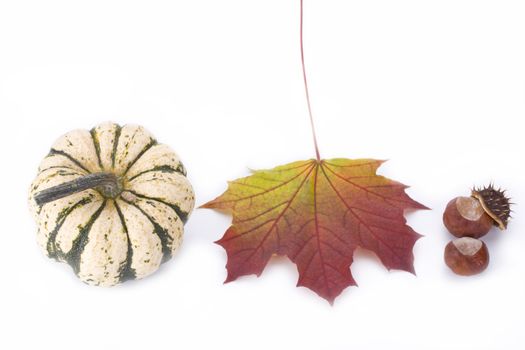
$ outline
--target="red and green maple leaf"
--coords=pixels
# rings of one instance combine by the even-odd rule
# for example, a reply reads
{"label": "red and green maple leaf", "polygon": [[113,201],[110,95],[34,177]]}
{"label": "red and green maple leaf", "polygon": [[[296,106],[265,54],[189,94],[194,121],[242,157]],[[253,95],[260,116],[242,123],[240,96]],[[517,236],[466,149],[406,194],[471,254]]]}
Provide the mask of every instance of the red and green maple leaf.
{"label": "red and green maple leaf", "polygon": [[207,203],[202,207],[222,210],[232,214],[232,224],[218,243],[226,250],[228,257],[227,267],[228,275],[226,282],[232,281],[240,276],[252,274],[260,275],[273,254],[286,256],[297,265],[299,273],[298,286],[305,286],[331,302],[348,286],[356,284],[350,270],[355,249],[361,247],[374,252],[388,269],[399,269],[414,273],[412,248],[420,235],[407,225],[404,216],[405,208],[422,209],[426,207],[411,199],[405,192],[405,186],[375,173],[382,161],[367,159],[356,160],[344,159],[319,160],[313,159],[280,166],[270,170],[256,171],[250,176],[230,182],[227,191],[217,198]]}
{"label": "red and green maple leaf", "polygon": [[227,251],[227,283],[244,275],[261,274],[272,255],[286,256],[297,265],[299,275],[298,286],[308,287],[331,303],[347,287],[356,284],[350,270],[355,249],[359,247],[374,252],[388,269],[398,269],[414,273],[412,248],[420,235],[407,225],[404,213],[406,209],[426,209],[426,207],[411,199],[405,192],[406,186],[375,173],[383,161],[368,159],[339,159],[321,160],[316,139],[304,60],[303,39],[303,0],[300,0],[300,48],[305,90],[316,153],[316,159],[295,162],[268,170],[253,171],[253,175],[230,182],[227,190],[220,196],[201,207],[228,211],[232,216],[232,224],[218,243]]}

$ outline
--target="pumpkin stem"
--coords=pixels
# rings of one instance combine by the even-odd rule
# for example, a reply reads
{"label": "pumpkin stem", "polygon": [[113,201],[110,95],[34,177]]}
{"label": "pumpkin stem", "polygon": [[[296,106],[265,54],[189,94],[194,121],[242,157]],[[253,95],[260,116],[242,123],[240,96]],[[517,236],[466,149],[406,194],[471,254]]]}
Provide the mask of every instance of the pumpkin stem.
{"label": "pumpkin stem", "polygon": [[39,206],[68,196],[89,189],[96,189],[101,192],[103,196],[111,198],[117,197],[122,192],[122,186],[120,181],[115,174],[103,172],[99,172],[86,175],[77,179],[43,190],[35,194],[34,199]]}

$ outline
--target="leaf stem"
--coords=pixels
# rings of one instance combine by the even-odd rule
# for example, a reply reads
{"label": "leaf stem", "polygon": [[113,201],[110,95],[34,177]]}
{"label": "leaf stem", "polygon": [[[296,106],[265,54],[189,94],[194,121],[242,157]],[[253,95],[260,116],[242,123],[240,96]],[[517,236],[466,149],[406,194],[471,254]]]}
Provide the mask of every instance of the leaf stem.
{"label": "leaf stem", "polygon": [[315,149],[317,161],[320,161],[320,156],[319,147],[318,147],[316,134],[313,115],[310,100],[308,85],[306,70],[305,65],[304,53],[303,34],[303,8],[304,8],[303,4],[304,0],[300,0],[300,41],[301,59],[305,92],[308,109],[313,138]]}

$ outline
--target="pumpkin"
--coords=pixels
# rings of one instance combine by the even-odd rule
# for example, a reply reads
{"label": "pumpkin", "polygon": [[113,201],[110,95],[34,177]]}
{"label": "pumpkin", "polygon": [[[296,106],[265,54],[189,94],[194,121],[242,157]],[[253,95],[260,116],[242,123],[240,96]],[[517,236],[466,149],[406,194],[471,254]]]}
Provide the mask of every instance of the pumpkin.
{"label": "pumpkin", "polygon": [[120,126],[109,122],[97,126],[91,130],[74,130],[60,137],[53,145],[50,152],[41,162],[36,179],[31,184],[29,197],[30,209],[37,223],[37,242],[47,256],[70,265],[81,280],[91,285],[111,286],[132,279],[140,279],[156,271],[162,263],[170,259],[181,243],[183,227],[194,207],[194,191],[186,176],[186,171],[178,156],[166,145],[157,143],[154,137],[141,126],[133,125]]}

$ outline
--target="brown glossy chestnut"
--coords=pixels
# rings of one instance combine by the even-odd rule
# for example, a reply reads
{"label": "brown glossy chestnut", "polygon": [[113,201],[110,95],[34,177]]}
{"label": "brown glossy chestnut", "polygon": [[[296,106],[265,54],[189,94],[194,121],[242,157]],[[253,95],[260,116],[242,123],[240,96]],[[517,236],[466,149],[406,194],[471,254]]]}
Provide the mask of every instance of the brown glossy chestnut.
{"label": "brown glossy chestnut", "polygon": [[443,221],[445,226],[451,234],[457,237],[469,237],[478,238],[487,234],[494,225],[494,221],[484,210],[479,200],[473,197],[456,197],[450,201],[447,205],[443,215]]}
{"label": "brown glossy chestnut", "polygon": [[461,237],[463,238],[456,239],[448,243],[445,249],[444,257],[446,265],[456,274],[464,276],[469,276],[481,273],[483,271],[487,268],[489,261],[489,255],[487,247],[483,241],[469,237]]}

